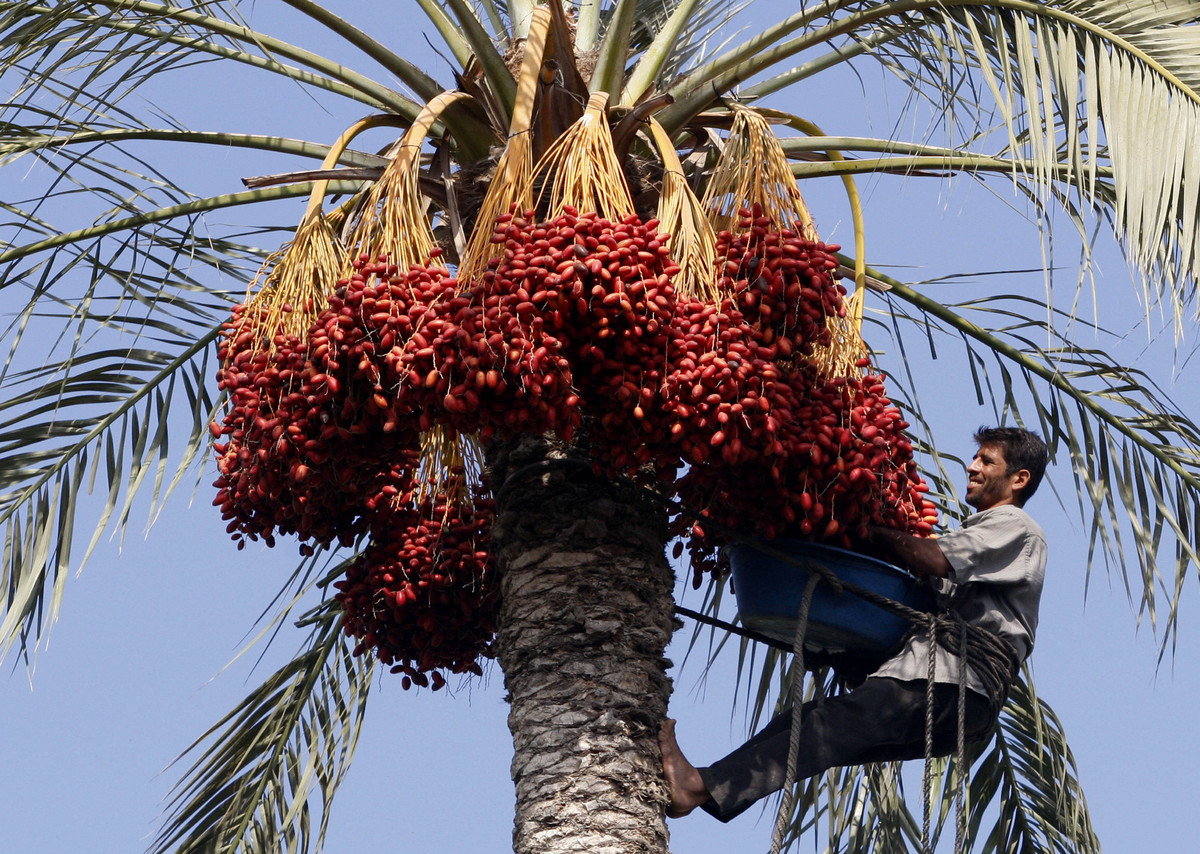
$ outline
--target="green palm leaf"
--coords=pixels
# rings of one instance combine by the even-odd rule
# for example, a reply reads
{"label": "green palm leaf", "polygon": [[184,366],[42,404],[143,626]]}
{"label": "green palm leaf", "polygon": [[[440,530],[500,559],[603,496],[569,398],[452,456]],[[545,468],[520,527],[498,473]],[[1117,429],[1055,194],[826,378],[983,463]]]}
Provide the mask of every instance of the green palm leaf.
{"label": "green palm leaf", "polygon": [[[971,768],[967,795],[969,804],[969,838],[985,840],[982,852],[1026,851],[1053,854],[1075,854],[1100,851],[1100,845],[1092,828],[1074,760],[1060,722],[1048,705],[1037,696],[1027,678],[1018,680],[1004,710],[992,745]],[[951,779],[947,777],[942,803],[947,804],[953,799]],[[983,830],[987,821],[995,821],[990,830]]]}
{"label": "green palm leaf", "polygon": [[709,42],[714,40],[714,34],[720,34],[751,6],[750,0],[742,3],[716,2],[705,3],[698,0],[684,0],[676,3],[663,4],[655,2],[645,11],[639,9],[631,42],[643,50],[624,83],[621,103],[633,103],[649,94],[652,86],[664,92],[684,69],[701,61],[710,50]]}
{"label": "green palm leaf", "polygon": [[[15,2],[0,3],[0,31],[15,50],[0,63],[0,71],[13,70],[26,78],[12,102],[24,100],[25,93],[54,93],[62,99],[64,116],[104,113],[142,85],[169,69],[207,58],[232,60],[277,73],[301,83],[318,86],[414,118],[419,108],[412,100],[345,66],[239,24],[235,7],[225,3],[191,4],[156,3],[139,0],[113,0],[109,3],[40,5]],[[412,65],[380,48],[370,53],[425,98],[437,93],[436,84]],[[347,26],[338,32],[361,49],[374,44],[370,38]],[[276,57],[296,62],[308,70],[282,63]],[[329,26],[334,23],[318,15],[318,21]]]}
{"label": "green palm leaf", "polygon": [[[356,657],[341,629],[340,610],[330,599],[301,619],[298,625],[311,627],[308,643],[295,658],[278,669],[187,750],[196,758],[174,790],[169,815],[150,851],[188,853],[319,850],[327,828],[332,800],[353,758],[373,674],[373,659]],[[321,819],[313,829],[314,806]]]}
{"label": "green palm leaf", "polygon": [[0,654],[20,640],[23,646],[37,626],[47,629],[56,618],[68,569],[73,564],[72,544],[77,514],[97,476],[109,485],[87,553],[93,549],[115,514],[118,532],[127,526],[134,497],[149,478],[153,484],[151,505],[161,500],[171,447],[167,416],[178,396],[186,400],[174,409],[186,412],[191,427],[184,435],[176,471],[167,491],[176,484],[206,445],[207,424],[213,406],[206,389],[210,367],[207,357],[214,335],[202,338],[177,356],[151,350],[125,350],[82,353],[48,367],[13,377],[15,387],[28,380],[34,387],[0,404],[0,429],[5,437],[0,447],[0,521],[6,533],[0,576],[3,582],[4,606],[0,629]]}
{"label": "green palm leaf", "polygon": [[[1174,75],[1184,54],[1164,41],[1141,48],[1117,27],[1069,28],[1072,18],[1023,9],[983,14],[970,10],[943,20],[949,50],[975,66],[993,94],[1009,134],[1008,148],[1033,161],[1029,176],[1040,187],[1049,190],[1051,170],[1064,163],[1076,167],[1076,192],[1083,202],[1091,201],[1098,168],[1107,162],[1112,168],[1117,195],[1111,202],[1115,222],[1133,260],[1149,281],[1162,280],[1156,294],[1174,303],[1177,312],[1193,297],[1199,259],[1194,227],[1200,213],[1194,194],[1186,189],[1197,184],[1197,166],[1182,139],[1190,139],[1200,120],[1200,100],[1194,79]],[[1194,66],[1194,32],[1186,61]],[[1084,15],[1088,7],[1076,3],[1071,10]],[[1195,27],[1176,26],[1181,35]],[[1153,139],[1153,150],[1144,146]]]}

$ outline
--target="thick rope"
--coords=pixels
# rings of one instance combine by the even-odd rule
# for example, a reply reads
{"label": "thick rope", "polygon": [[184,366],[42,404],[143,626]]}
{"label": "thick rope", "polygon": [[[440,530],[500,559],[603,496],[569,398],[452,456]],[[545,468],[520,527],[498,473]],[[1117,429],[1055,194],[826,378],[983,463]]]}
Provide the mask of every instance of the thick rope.
{"label": "thick rope", "polygon": [[791,685],[791,700],[792,716],[787,763],[782,797],[773,832],[770,854],[779,854],[795,800],[795,785],[798,766],[802,724],[803,688],[805,670],[804,663],[804,644],[811,604],[815,589],[821,578],[817,573],[810,573],[798,612],[797,628],[793,643],[793,677]]}
{"label": "thick rope", "polygon": [[[959,659],[979,677],[985,694],[994,709],[998,710],[1006,701],[1009,688],[1016,677],[1019,666],[1019,659],[1014,649],[1007,641],[986,629],[967,622],[952,607],[934,617],[939,628],[938,643],[948,652]],[[957,629],[957,631],[942,631],[948,629]]]}
{"label": "thick rope", "polygon": [[[953,609],[949,608],[938,615],[929,615],[926,622],[929,645],[926,694],[925,749],[922,793],[924,802],[921,848],[923,854],[932,854],[930,839],[930,816],[932,797],[933,724],[934,689],[936,678],[936,651],[939,644],[959,659],[956,710],[956,743],[954,759],[956,778],[955,809],[956,819],[955,854],[963,854],[966,838],[967,820],[965,804],[966,762],[965,722],[966,714],[967,671],[969,666],[979,675],[992,708],[998,711],[1006,700],[1009,687],[1015,678],[1018,662],[1016,653],[1006,641],[992,633],[969,624]],[[973,638],[969,634],[970,629],[978,629]],[[949,631],[957,624],[957,633]]]}
{"label": "thick rope", "polygon": [[[966,835],[965,792],[966,770],[965,753],[966,669],[965,662],[960,661],[957,706],[957,738],[955,764],[957,774],[956,787],[956,831],[955,854],[963,854]],[[967,647],[966,622],[960,620],[960,643],[962,647]]]}
{"label": "thick rope", "polygon": [[932,788],[933,728],[934,693],[936,672],[936,656],[938,627],[936,619],[930,618],[928,625],[929,643],[926,688],[925,728],[924,733],[925,749],[923,777],[922,781],[923,819],[921,842],[921,854],[932,854],[930,838]]}

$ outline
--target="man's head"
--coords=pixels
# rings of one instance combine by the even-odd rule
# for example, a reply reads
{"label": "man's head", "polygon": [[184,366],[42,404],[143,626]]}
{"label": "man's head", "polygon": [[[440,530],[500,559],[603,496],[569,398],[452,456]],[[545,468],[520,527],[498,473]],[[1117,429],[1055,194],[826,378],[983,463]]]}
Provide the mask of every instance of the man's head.
{"label": "man's head", "polygon": [[979,448],[968,469],[967,503],[979,511],[1006,504],[1021,506],[1033,495],[1041,481],[1048,461],[1048,451],[1044,442],[1036,433],[1019,428],[981,428],[973,437]]}

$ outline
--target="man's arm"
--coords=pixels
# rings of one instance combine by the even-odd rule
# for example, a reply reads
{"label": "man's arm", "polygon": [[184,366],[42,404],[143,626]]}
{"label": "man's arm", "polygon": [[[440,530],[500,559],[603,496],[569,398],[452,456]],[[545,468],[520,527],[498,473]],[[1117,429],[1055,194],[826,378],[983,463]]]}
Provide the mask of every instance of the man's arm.
{"label": "man's arm", "polygon": [[934,538],[914,536],[904,532],[879,526],[867,526],[867,541],[880,546],[890,553],[895,561],[915,575],[926,576],[949,577],[952,567]]}

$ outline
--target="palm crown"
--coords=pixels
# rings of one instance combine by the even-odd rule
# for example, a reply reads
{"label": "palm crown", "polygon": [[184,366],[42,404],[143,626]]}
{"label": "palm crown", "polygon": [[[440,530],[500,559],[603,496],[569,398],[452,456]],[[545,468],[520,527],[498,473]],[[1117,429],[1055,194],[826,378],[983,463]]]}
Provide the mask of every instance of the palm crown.
{"label": "palm crown", "polygon": [[[207,455],[219,342],[229,363],[229,307],[256,274],[259,289],[331,294],[358,254],[424,265],[441,250],[466,280],[502,262],[492,225],[514,205],[550,217],[580,205],[617,221],[633,212],[687,229],[689,198],[763,199],[765,190],[721,184],[720,154],[734,145],[740,115],[768,119],[792,177],[842,177],[856,225],[854,250],[828,256],[853,293],[880,292],[887,309],[866,337],[946,334],[966,340],[974,364],[993,361],[1012,415],[1039,426],[1055,452],[1069,456],[1091,538],[1141,590],[1142,608],[1172,638],[1185,574],[1196,563],[1197,433],[1190,414],[1170,403],[1150,377],[1072,341],[1076,317],[1047,299],[993,297],[956,306],[872,268],[854,177],[874,173],[936,178],[957,172],[1011,183],[1046,217],[1086,230],[1107,218],[1138,275],[1147,307],[1160,306],[1180,331],[1192,320],[1200,258],[1200,165],[1191,142],[1200,126],[1196,11],[1188,2],[825,2],[748,35],[736,29],[740,7],[701,2],[584,4],[563,9],[526,3],[417,2],[441,37],[454,80],[440,81],[326,7],[306,0],[285,2],[354,59],[338,62],[249,27],[232,3],[114,3],[0,4],[8,97],[0,143],[7,181],[0,287],[21,298],[7,329],[0,513],[6,526],[1,650],[28,649],[53,620],[69,566],[84,561],[108,527],[125,528],[136,494],[162,501]],[[372,670],[343,638],[333,596],[307,615],[311,644],[213,730],[213,742],[188,774],[158,847],[203,850],[215,839],[307,835],[289,805],[315,795],[313,785],[270,786],[295,761],[336,782],[341,771],[322,764],[350,744]],[[981,758],[971,810],[973,832],[1000,791],[999,833],[1050,851],[1095,848],[1086,812],[1037,805],[1039,793],[1077,795],[1069,752],[1052,713],[1023,681],[1004,718],[997,750]],[[198,61],[233,66],[240,77],[280,78],[290,96],[370,115],[335,142],[184,127],[140,108],[132,96]],[[782,111],[789,89],[859,59],[879,61],[936,115],[948,141],[827,135],[806,117]],[[176,174],[181,152],[233,146],[308,160],[304,172],[276,172],[239,190]],[[864,847],[866,826],[899,837],[914,825],[892,798],[887,768],[864,772],[873,808],[842,828],[847,840]],[[412,470],[416,453],[446,470],[471,463],[421,425],[394,465]],[[960,515],[932,435],[916,446],[942,511]],[[612,135],[598,155],[572,134],[590,114]],[[314,541],[351,545],[365,530],[356,517]],[[334,707],[339,724],[310,740],[289,740]],[[278,201],[311,199],[296,221],[273,226]],[[711,266],[706,223],[697,221],[687,248]],[[384,127],[398,128],[375,154],[354,145]],[[803,809],[836,809],[815,784],[804,790]],[[98,514],[81,496],[96,478],[108,486]],[[887,377],[898,400],[919,383],[896,369]],[[326,584],[313,559],[288,584]],[[772,210],[793,212],[798,232],[812,226],[801,203],[780,203]],[[620,176],[630,195],[603,188],[603,177]],[[580,174],[580,187],[554,188],[554,177]],[[696,475],[688,482],[693,500],[712,487]],[[1015,764],[1023,770],[988,790],[987,782]],[[612,472],[629,470],[610,447],[605,458]],[[352,68],[368,61],[385,72],[371,77]],[[448,669],[472,660],[484,636]],[[672,261],[690,270],[681,242]],[[700,274],[690,296],[706,298]],[[423,409],[435,411],[452,385]],[[863,355],[850,340],[850,365]],[[1022,806],[1033,822],[1012,818]]]}

